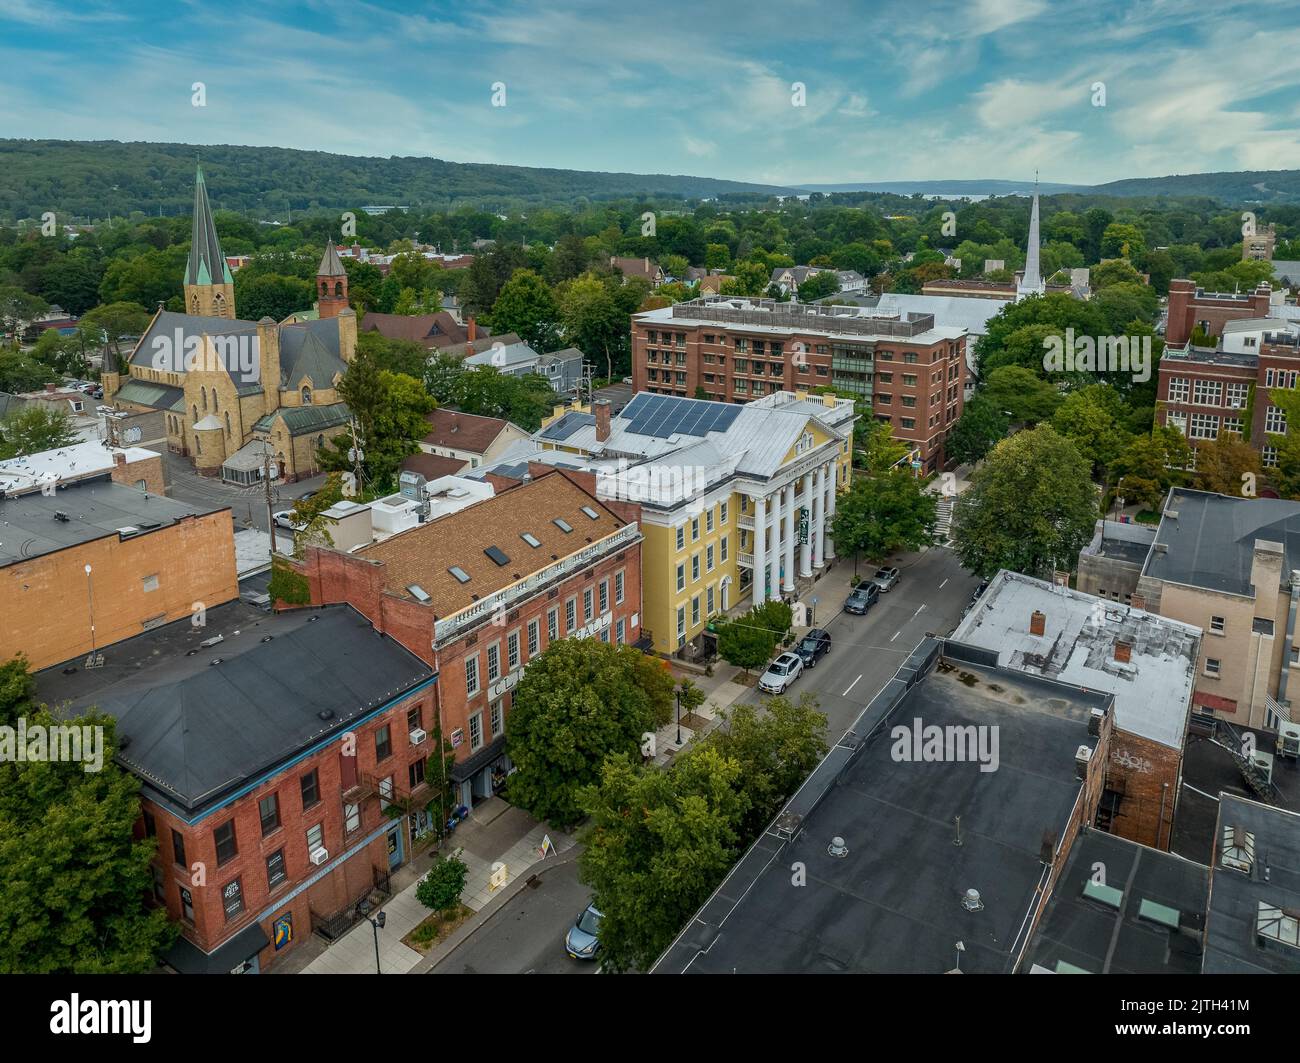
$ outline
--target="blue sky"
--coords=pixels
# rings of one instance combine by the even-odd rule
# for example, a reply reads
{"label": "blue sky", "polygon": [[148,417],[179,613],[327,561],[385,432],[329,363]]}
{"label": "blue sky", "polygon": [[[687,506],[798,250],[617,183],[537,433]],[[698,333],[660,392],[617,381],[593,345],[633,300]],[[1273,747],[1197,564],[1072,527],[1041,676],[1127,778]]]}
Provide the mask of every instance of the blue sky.
{"label": "blue sky", "polygon": [[[407,3],[340,0],[77,1],[0,0],[0,136],[274,145],[360,155],[424,155],[453,160],[604,170],[681,173],[772,183],[999,177],[1089,183],[1128,177],[1217,170],[1300,168],[1300,5],[1293,0],[856,0],[784,0],[778,4],[565,0],[555,3]],[[191,84],[206,84],[207,107],[191,106]],[[494,82],[505,83],[506,107],[491,106]],[[806,106],[791,106],[794,82],[806,85]],[[1105,83],[1106,106],[1093,106],[1095,82]]]}

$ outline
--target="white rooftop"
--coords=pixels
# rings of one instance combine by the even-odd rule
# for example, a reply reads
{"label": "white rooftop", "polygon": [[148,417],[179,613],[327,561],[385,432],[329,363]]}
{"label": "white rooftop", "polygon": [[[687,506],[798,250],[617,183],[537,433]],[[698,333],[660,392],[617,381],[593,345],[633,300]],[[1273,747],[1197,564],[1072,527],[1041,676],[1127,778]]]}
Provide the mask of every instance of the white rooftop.
{"label": "white rooftop", "polygon": [[[998,664],[1093,690],[1114,694],[1117,728],[1172,748],[1182,748],[1189,712],[1201,629],[1108,600],[1003,570],[996,576],[977,604],[951,636],[953,641],[997,651]],[[1030,633],[1031,616],[1036,611],[1045,614],[1045,634],[1038,637]],[[1115,642],[1129,642],[1132,656],[1127,663],[1115,660]]]}
{"label": "white rooftop", "polygon": [[0,462],[0,491],[21,493],[39,488],[44,483],[78,479],[109,472],[115,464],[115,454],[125,454],[127,464],[159,456],[153,451],[138,447],[112,448],[97,439]]}

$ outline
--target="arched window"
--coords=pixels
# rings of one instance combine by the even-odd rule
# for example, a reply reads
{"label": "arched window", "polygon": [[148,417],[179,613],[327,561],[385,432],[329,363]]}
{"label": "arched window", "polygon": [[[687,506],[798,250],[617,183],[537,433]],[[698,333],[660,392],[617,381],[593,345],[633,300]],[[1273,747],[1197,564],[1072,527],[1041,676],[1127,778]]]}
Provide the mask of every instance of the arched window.
{"label": "arched window", "polygon": [[204,413],[206,413],[208,409],[207,394],[205,388],[201,387],[201,402]]}
{"label": "arched window", "polygon": [[312,395],[310,387],[304,386],[301,390],[301,397],[302,405],[312,405]]}
{"label": "arched window", "polygon": [[335,283],[334,293],[335,297],[342,297],[343,293],[343,285],[341,281]]}
{"label": "arched window", "polygon": [[191,295],[190,311],[192,315],[198,315],[199,311],[199,299],[197,293]]}
{"label": "arched window", "polygon": [[201,445],[201,440],[197,432],[195,435],[195,449],[197,454],[202,454]]}
{"label": "arched window", "polygon": [[214,295],[214,311],[216,316],[224,316],[225,308],[225,301],[223,293],[218,291]]}
{"label": "arched window", "polygon": [[230,437],[232,432],[231,421],[229,412],[227,411],[225,414],[226,432],[227,436]]}
{"label": "arched window", "polygon": [[197,405],[192,404],[192,419],[196,424],[198,420],[198,409]]}
{"label": "arched window", "polygon": [[219,412],[218,397],[215,387],[212,394],[213,412]]}

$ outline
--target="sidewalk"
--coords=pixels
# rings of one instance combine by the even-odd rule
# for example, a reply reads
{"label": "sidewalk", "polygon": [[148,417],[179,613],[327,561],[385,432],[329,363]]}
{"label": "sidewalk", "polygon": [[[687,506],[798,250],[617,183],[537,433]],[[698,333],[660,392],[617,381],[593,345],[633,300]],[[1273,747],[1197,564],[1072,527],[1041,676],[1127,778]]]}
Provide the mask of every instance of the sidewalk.
{"label": "sidewalk", "polygon": [[[543,860],[540,851],[545,835],[550,834],[553,850],[549,859],[574,847],[574,838],[549,828],[497,797],[481,803],[445,842],[444,851],[457,856],[469,867],[462,902],[476,914],[523,877],[531,866]],[[416,886],[434,857],[426,853],[411,862],[418,867],[411,883],[382,905],[387,924],[379,932],[379,966],[383,974],[404,974],[412,972],[426,957],[400,940],[432,913],[415,896]],[[374,928],[364,920],[301,970],[305,974],[368,974],[376,972]],[[509,878],[495,891],[488,884],[495,864],[505,864]],[[477,915],[463,925],[468,927],[480,921]]]}

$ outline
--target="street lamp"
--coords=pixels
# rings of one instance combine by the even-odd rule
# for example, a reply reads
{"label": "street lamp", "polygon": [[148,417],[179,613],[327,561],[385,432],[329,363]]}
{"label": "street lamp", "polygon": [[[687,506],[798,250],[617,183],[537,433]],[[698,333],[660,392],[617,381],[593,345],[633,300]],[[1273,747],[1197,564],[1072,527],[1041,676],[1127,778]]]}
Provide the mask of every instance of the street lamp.
{"label": "street lamp", "polygon": [[376,917],[372,918],[369,915],[370,905],[368,899],[363,899],[358,905],[358,911],[365,920],[371,924],[374,937],[376,962],[376,973],[381,974],[378,934],[379,929],[384,927],[386,920],[386,913],[382,910],[378,912]]}
{"label": "street lamp", "polygon": [[681,692],[680,688],[675,688],[677,734],[676,743],[680,749],[683,743],[681,732]]}

